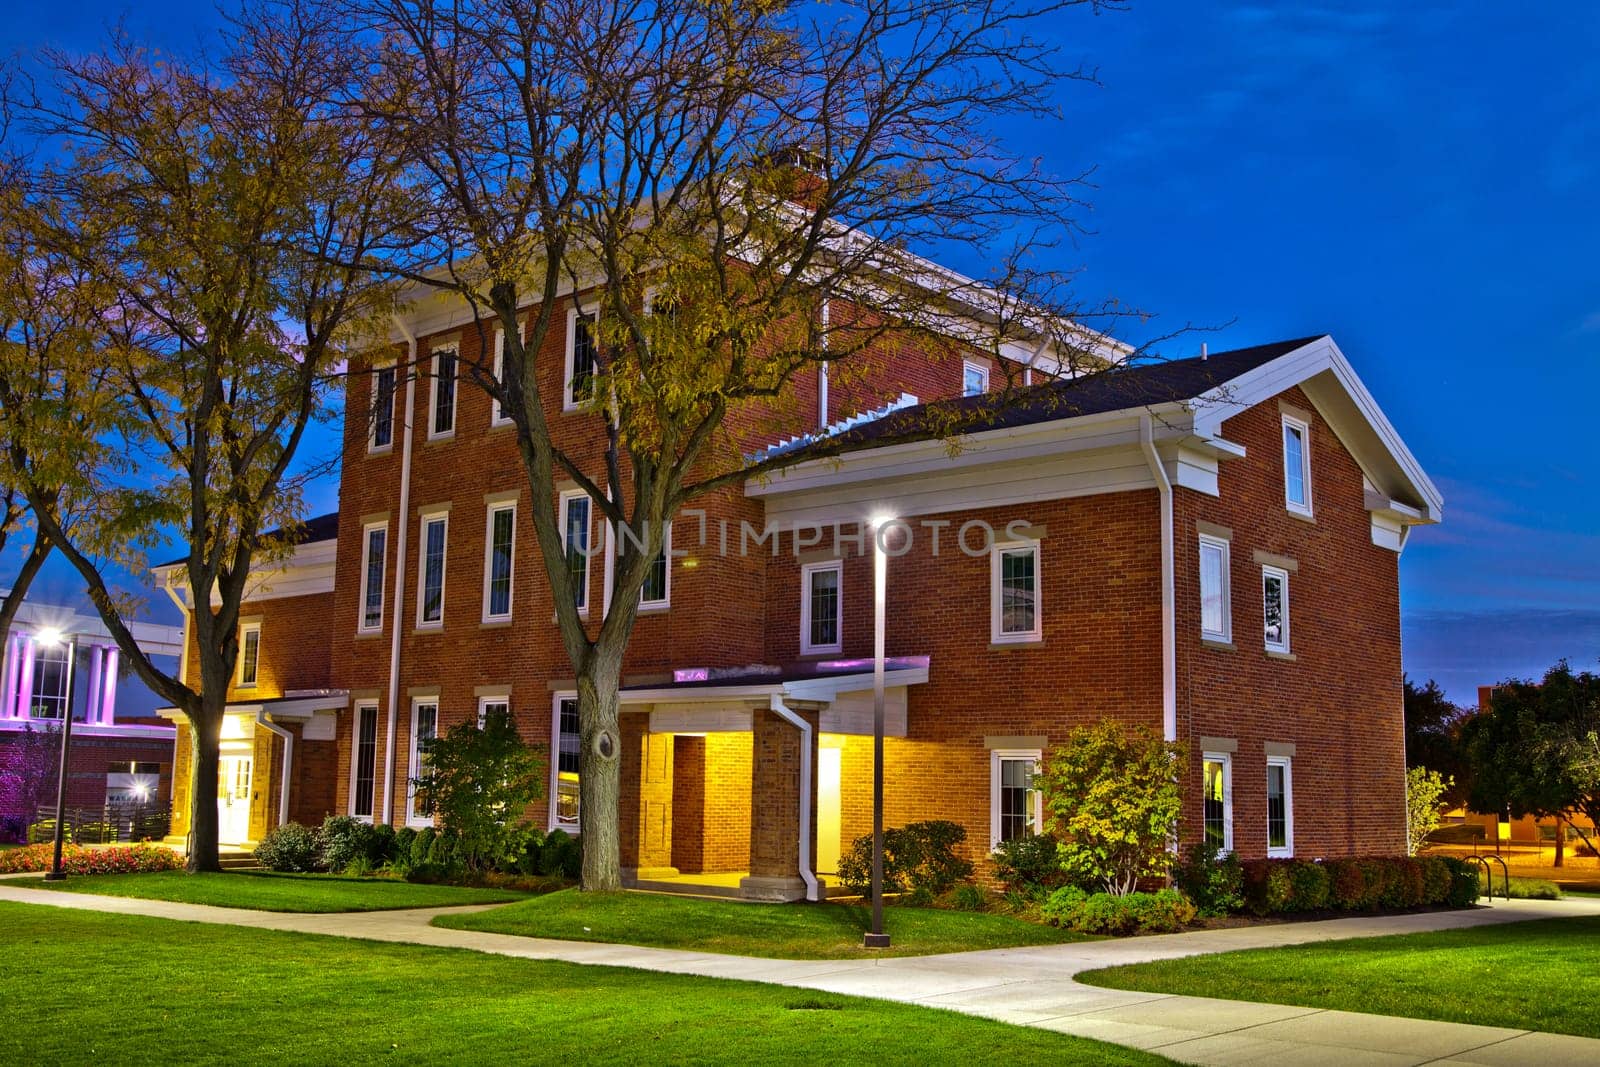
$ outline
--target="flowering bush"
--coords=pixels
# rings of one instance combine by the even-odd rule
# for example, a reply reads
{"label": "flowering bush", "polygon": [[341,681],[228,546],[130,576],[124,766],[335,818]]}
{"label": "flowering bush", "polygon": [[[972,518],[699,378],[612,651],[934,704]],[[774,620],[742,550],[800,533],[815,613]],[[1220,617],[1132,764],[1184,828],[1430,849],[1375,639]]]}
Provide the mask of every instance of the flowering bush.
{"label": "flowering bush", "polygon": [[[93,848],[72,844],[63,844],[62,867],[64,872],[73,875],[118,874],[176,870],[182,868],[182,859],[175,851],[146,842],[135,845],[105,848]],[[53,845],[48,842],[0,852],[0,873],[42,872],[50,870],[53,862]]]}

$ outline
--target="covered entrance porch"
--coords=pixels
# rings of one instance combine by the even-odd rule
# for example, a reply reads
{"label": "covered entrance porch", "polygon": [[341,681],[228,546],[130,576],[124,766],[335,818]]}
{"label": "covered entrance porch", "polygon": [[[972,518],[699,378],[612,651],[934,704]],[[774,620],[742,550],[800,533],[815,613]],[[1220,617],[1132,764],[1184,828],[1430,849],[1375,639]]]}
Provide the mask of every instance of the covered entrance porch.
{"label": "covered entrance porch", "polygon": [[[629,686],[623,691],[622,738],[621,846],[625,883],[643,889],[769,901],[820,900],[836,873],[842,852],[861,830],[845,819],[846,795],[862,790],[863,744],[869,753],[873,724],[871,660],[833,660],[780,668],[678,671],[663,681]],[[927,657],[896,657],[885,665],[885,735],[905,737],[908,687],[927,682]]]}

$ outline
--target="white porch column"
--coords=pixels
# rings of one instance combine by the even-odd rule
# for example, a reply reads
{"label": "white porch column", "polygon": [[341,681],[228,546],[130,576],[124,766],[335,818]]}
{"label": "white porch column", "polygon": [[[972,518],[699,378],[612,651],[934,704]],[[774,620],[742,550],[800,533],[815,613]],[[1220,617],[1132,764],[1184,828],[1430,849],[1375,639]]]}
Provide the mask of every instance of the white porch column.
{"label": "white porch column", "polygon": [[15,695],[15,718],[24,719],[31,718],[31,707],[34,667],[34,641],[31,635],[25,635],[21,643],[18,682]]}
{"label": "white porch column", "polygon": [[100,721],[108,726],[114,724],[115,700],[117,686],[119,649],[113,645],[105,649],[104,663],[101,675],[102,681],[102,699]]}
{"label": "white porch column", "polygon": [[100,703],[100,691],[105,648],[96,644],[89,646],[90,674],[88,685],[85,695],[85,724],[95,724],[99,719]]}

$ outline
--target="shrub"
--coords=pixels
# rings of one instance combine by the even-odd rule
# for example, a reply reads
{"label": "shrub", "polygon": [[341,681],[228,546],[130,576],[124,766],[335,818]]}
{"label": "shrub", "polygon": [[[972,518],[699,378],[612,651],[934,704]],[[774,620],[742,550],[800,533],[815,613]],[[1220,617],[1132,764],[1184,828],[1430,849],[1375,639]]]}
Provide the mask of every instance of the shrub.
{"label": "shrub", "polygon": [[1451,881],[1451,871],[1449,865],[1440,856],[1429,856],[1420,858],[1423,880],[1423,904],[1436,905],[1446,903],[1449,897]]}
{"label": "shrub", "polygon": [[419,830],[412,840],[409,858],[409,866],[413,868],[423,866],[428,862],[433,843],[438,834],[436,828],[429,826]]}
{"label": "shrub", "polygon": [[[182,858],[175,851],[146,842],[137,845],[102,848],[89,848],[73,844],[63,844],[62,865],[64,873],[75,875],[115,874],[179,870],[183,865]],[[43,872],[51,869],[53,862],[53,843],[40,843],[16,849],[0,851],[0,873]]]}
{"label": "shrub", "polygon": [[374,830],[371,826],[347,815],[330,815],[325,818],[317,833],[317,845],[318,861],[321,868],[334,873],[342,873],[358,857],[368,857]]}
{"label": "shrub", "polygon": [[314,869],[317,855],[317,836],[312,830],[296,822],[291,821],[275,828],[267,833],[254,852],[256,859],[268,870],[283,872],[302,872]]}
{"label": "shrub", "polygon": [[414,780],[419,800],[439,816],[443,834],[451,839],[452,861],[475,873],[512,866],[524,850],[530,825],[525,812],[543,793],[543,762],[539,752],[522,738],[508,714],[487,715],[482,728],[471,722],[461,723],[425,743],[424,773]]}
{"label": "shrub", "polygon": [[393,854],[389,861],[389,866],[397,870],[402,870],[410,866],[411,856],[415,840],[418,835],[418,828],[407,826],[396,831],[394,843]]}
{"label": "shrub", "polygon": [[1296,860],[1289,863],[1288,874],[1291,885],[1291,910],[1299,912],[1323,910],[1329,906],[1330,894],[1330,881],[1328,872],[1323,865],[1313,862]]}
{"label": "shrub", "polygon": [[1444,794],[1454,786],[1454,779],[1422,766],[1409,768],[1406,775],[1407,793],[1407,841],[1408,855],[1415,856],[1440,825]]}
{"label": "shrub", "polygon": [[[46,843],[53,843],[55,831],[55,819],[44,819],[32,824],[28,829],[27,838],[29,844]],[[64,842],[70,842],[74,840],[70,825],[64,832]]]}
{"label": "shrub", "polygon": [[1242,910],[1244,906],[1242,869],[1236,854],[1219,855],[1220,849],[1215,843],[1203,843],[1193,846],[1184,861],[1175,868],[1174,877],[1176,885],[1195,905],[1201,916],[1221,916]]}
{"label": "shrub", "polygon": [[1036,896],[1060,885],[1063,879],[1058,852],[1058,841],[1051,833],[1026,835],[1002,842],[991,856],[996,878],[1007,891],[1015,891],[1028,896]]}
{"label": "shrub", "polygon": [[1554,883],[1546,880],[1512,877],[1509,884],[1509,896],[1514,899],[1531,899],[1554,900],[1561,899],[1562,895],[1560,888]]}
{"label": "shrub", "polygon": [[1293,897],[1293,890],[1288,861],[1272,859],[1250,860],[1242,864],[1243,882],[1243,894],[1247,907],[1256,915],[1278,914],[1289,910]]}
{"label": "shrub", "polygon": [[[966,830],[961,824],[937,820],[910,824],[904,827],[886,830],[884,836],[883,886],[885,893],[917,892],[917,900],[928,899],[943,893],[973,873],[973,865],[956,854],[956,847],[966,840]],[[856,840],[847,854],[841,858],[838,872],[841,882],[852,891],[863,895],[870,893],[873,843],[872,835],[864,835]]]}
{"label": "shrub", "polygon": [[950,897],[950,906],[956,910],[974,912],[979,912],[987,909],[988,901],[982,889],[976,885],[968,883],[956,887]]}
{"label": "shrub", "polygon": [[1476,864],[1461,858],[1447,856],[1439,858],[1450,868],[1451,879],[1449,891],[1445,902],[1454,907],[1467,907],[1475,904],[1480,895],[1479,871]]}
{"label": "shrub", "polygon": [[395,829],[387,824],[376,824],[371,829],[364,858],[371,869],[377,869],[388,864],[394,859],[397,849],[397,835]]}
{"label": "shrub", "polygon": [[1342,910],[1354,910],[1362,906],[1362,898],[1365,891],[1365,876],[1358,860],[1342,858],[1326,861],[1324,865],[1329,875],[1329,905]]}
{"label": "shrub", "polygon": [[1121,895],[1105,893],[1087,894],[1078,887],[1065,887],[1053,893],[1041,909],[1047,919],[1078,932],[1123,935],[1133,933],[1173,932],[1186,926],[1196,915],[1195,904],[1175,889],[1164,889],[1154,893],[1135,892]]}
{"label": "shrub", "polygon": [[539,850],[536,873],[545,876],[557,876],[575,880],[581,876],[582,857],[580,840],[558,828],[550,831],[544,838]]}

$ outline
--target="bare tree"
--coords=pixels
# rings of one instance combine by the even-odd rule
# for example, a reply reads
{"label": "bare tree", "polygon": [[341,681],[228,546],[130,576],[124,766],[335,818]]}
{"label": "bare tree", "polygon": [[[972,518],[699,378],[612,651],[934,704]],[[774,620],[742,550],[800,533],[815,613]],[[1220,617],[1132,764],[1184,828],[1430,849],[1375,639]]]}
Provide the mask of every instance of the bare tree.
{"label": "bare tree", "polygon": [[379,126],[354,119],[342,105],[351,73],[338,14],[331,8],[295,2],[244,9],[217,65],[153,56],[119,37],[102,53],[81,58],[48,53],[60,104],[33,104],[28,116],[40,134],[71,145],[66,162],[39,170],[34,184],[41,243],[72,262],[92,284],[96,303],[92,334],[74,353],[58,353],[67,373],[87,362],[107,368],[117,403],[99,434],[67,444],[88,447],[115,433],[118,452],[133,462],[91,468],[92,491],[117,518],[112,544],[145,543],[174,532],[187,546],[182,568],[191,599],[197,685],[157,667],[136,643],[106,577],[110,558],[48,512],[38,480],[23,483],[38,524],[83,577],[92,600],[138,676],[183,713],[194,736],[189,869],[218,868],[217,744],[238,651],[238,617],[252,568],[287,551],[301,507],[301,487],[321,470],[299,454],[306,429],[326,414],[329,386],[347,334],[369,333],[387,298],[369,274],[348,265],[375,255],[397,211],[388,198],[399,165]]}
{"label": "bare tree", "polygon": [[[416,246],[434,253],[433,271],[396,270],[421,293],[443,292],[468,304],[481,339],[503,332],[502,372],[485,360],[463,368],[515,422],[540,553],[578,688],[585,889],[619,888],[619,682],[641,592],[669,521],[688,502],[839,446],[823,439],[808,449],[750,452],[751,428],[781,425],[795,376],[826,363],[838,383],[871,375],[875,352],[913,344],[933,358],[975,349],[996,355],[1006,380],[993,405],[1006,403],[1026,360],[1045,355],[1060,374],[1104,367],[1109,349],[1071,302],[1067,276],[1032,266],[1071,231],[1077,180],[1053,178],[991,133],[1005,120],[1053,115],[1052,86],[1088,74],[1064,68],[1038,32],[1073,9],[1113,6],[1089,0],[862,0],[820,7],[643,0],[601,5],[581,0],[370,0],[365,11],[382,76],[368,98],[371,115],[406,136],[416,163]],[[610,606],[598,623],[581,615],[558,514],[557,483],[568,479],[582,488],[618,538]],[[580,293],[596,310],[594,368],[565,386],[603,432],[598,449],[550,424],[565,399],[542,390],[533,356],[565,322],[567,295]],[[983,405],[931,405],[897,431],[907,437],[954,436],[985,414]],[[958,246],[983,250],[997,268],[983,283],[938,268],[909,250]]]}

